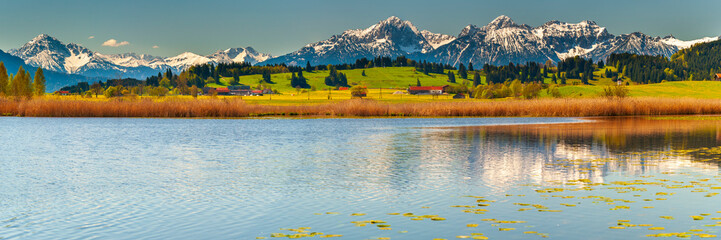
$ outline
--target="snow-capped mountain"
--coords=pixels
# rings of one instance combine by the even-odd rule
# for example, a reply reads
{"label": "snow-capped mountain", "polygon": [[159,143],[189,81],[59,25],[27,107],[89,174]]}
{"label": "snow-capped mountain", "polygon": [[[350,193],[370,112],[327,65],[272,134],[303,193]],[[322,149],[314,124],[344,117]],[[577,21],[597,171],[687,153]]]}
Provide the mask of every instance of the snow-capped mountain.
{"label": "snow-capped mountain", "polygon": [[683,41],[670,36],[662,38],[648,36],[639,32],[614,36],[593,21],[570,23],[551,21],[537,27],[516,23],[508,16],[500,16],[484,26],[467,25],[456,37],[418,29],[410,22],[392,16],[365,29],[347,30],[326,40],[308,44],[299,50],[279,57],[257,52],[251,47],[225,49],[206,56],[188,52],[170,58],[132,53],[109,55],[94,52],[80,45],[72,43],[66,44],[46,34],[41,34],[21,47],[6,52],[22,59],[27,65],[61,73],[82,75],[90,77],[107,78],[129,77],[141,79],[170,69],[176,73],[197,64],[243,62],[266,65],[273,64],[304,65],[308,60],[312,65],[351,63],[360,58],[373,58],[379,56],[394,57],[404,55],[413,59],[454,65],[472,63],[478,66],[487,63],[497,65],[513,63],[557,61],[570,57],[579,56],[597,61],[607,58],[610,54],[627,52],[639,54],[669,56],[681,49],[688,48],[695,44],[719,40],[719,36],[688,41]]}
{"label": "snow-capped mountain", "polygon": [[651,37],[641,33],[624,34],[619,36],[609,34],[605,27],[601,27],[592,21],[583,21],[579,23],[566,23],[558,21],[551,21],[538,27],[533,28],[527,25],[518,25],[506,16],[500,16],[482,28],[471,25],[464,28],[455,40],[424,55],[421,59],[430,61],[456,65],[460,63],[488,64],[501,65],[511,62],[522,63],[529,61],[542,62],[549,60],[556,62],[566,58],[578,56],[598,60],[606,59],[611,53],[621,53],[625,52],[638,54],[670,56],[681,49],[687,48],[696,43],[718,40],[718,38],[707,38],[691,41],[681,41],[671,37],[663,38]]}
{"label": "snow-capped mountain", "polygon": [[143,66],[150,67],[156,69],[162,68],[165,64],[165,58],[144,54],[126,53],[122,54],[110,55],[106,55],[97,53],[95,54],[106,60],[120,66],[127,67],[139,67]]}
{"label": "snow-capped mountain", "polygon": [[321,64],[335,64],[352,62],[360,58],[371,58],[379,56],[396,56],[426,53],[452,40],[450,36],[419,31],[411,22],[402,20],[393,16],[365,29],[348,30],[338,35],[334,35],[330,39],[306,45],[298,51],[262,62],[262,64],[269,64],[284,63],[292,65],[304,65],[307,61],[314,65]]}
{"label": "snow-capped mountain", "polygon": [[41,67],[48,70],[60,72],[66,72],[71,74],[80,72],[82,67],[89,64],[106,66],[111,64],[103,59],[95,56],[93,52],[77,44],[64,44],[58,40],[45,34],[41,34],[30,41],[18,49],[9,50],[8,53],[21,58],[28,64],[32,66]]}
{"label": "snow-capped mountain", "polygon": [[456,37],[454,36],[437,33],[433,33],[429,31],[425,30],[422,30],[421,33],[426,40],[434,49],[451,42],[452,41],[456,39]]}
{"label": "snow-capped mountain", "polygon": [[689,48],[694,45],[696,44],[710,42],[719,40],[721,37],[707,37],[700,39],[688,41],[685,41],[677,39],[672,35],[670,35],[664,38],[660,41],[666,44],[678,47],[680,49],[684,49]]}
{"label": "snow-capped mountain", "polygon": [[639,32],[628,34],[624,34],[597,45],[596,47],[583,54],[580,54],[580,56],[597,60],[601,59],[605,59],[613,53],[627,53],[649,55],[661,55],[669,57],[681,49],[679,46],[667,44],[660,37],[651,37]]}
{"label": "snow-capped mountain", "polygon": [[480,28],[474,25],[470,25],[464,28],[455,40],[432,51],[425,55],[423,59],[429,61],[453,65],[466,64],[471,61],[475,64],[494,63],[492,64],[522,61],[529,61],[544,62],[549,59],[549,51],[542,44],[543,38],[534,33],[534,29],[526,25],[518,25],[509,18],[505,16],[500,16],[487,25]]}
{"label": "snow-capped mountain", "polygon": [[259,53],[250,47],[244,48],[232,48],[207,56],[202,56],[188,52],[172,57],[165,58],[144,54],[127,53],[125,54],[107,55],[94,52],[82,46],[73,43],[65,44],[57,39],[42,33],[18,49],[8,50],[9,54],[19,57],[27,64],[34,67],[41,67],[47,70],[70,74],[77,74],[90,77],[111,78],[123,78],[128,77],[142,79],[170,69],[175,72],[179,72],[191,66],[200,64],[213,63],[249,62],[252,64],[272,58],[267,54]]}
{"label": "snow-capped mountain", "polygon": [[272,56],[268,54],[260,53],[251,47],[244,48],[232,48],[217,52],[207,57],[217,62],[225,63],[236,62],[247,62],[251,64],[257,64],[258,62],[262,62],[268,59],[272,58]]}
{"label": "snow-capped mountain", "polygon": [[537,27],[533,27],[523,24],[516,24],[511,18],[501,15],[485,26],[467,25],[456,37],[424,31],[418,31],[410,22],[391,17],[366,29],[348,30],[327,40],[306,45],[298,51],[263,62],[260,64],[274,64],[283,63],[293,65],[301,65],[308,61],[312,64],[328,64],[351,63],[361,57],[371,58],[377,56],[393,56],[405,55],[414,59],[454,65],[471,62],[477,65],[488,63],[496,65],[511,63],[524,63],[528,61],[543,62],[550,60],[556,62],[566,58],[578,56],[586,58],[592,58],[597,61],[604,59],[613,53],[629,52],[639,54],[669,56],[681,49],[688,48],[694,44],[718,40],[718,37],[687,41],[681,41],[670,36],[665,38],[652,37],[639,33],[626,34],[615,36],[609,33],[605,27],[601,27],[592,21],[584,21],[577,23],[568,23],[557,21],[551,21]]}
{"label": "snow-capped mountain", "polygon": [[[46,80],[46,90],[51,92],[68,85],[73,85],[81,81],[89,82],[103,80],[79,75],[68,74],[63,72],[58,72],[50,70],[45,70],[44,73]],[[25,63],[23,59],[4,52],[0,49],[0,62],[2,62],[6,69],[8,74],[16,74],[20,67],[29,72],[33,78],[36,68]]]}

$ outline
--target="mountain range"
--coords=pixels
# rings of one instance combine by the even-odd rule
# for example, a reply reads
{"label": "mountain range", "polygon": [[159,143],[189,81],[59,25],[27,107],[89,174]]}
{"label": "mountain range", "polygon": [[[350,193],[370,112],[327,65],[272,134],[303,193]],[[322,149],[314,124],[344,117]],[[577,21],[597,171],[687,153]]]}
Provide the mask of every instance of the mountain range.
{"label": "mountain range", "polygon": [[142,79],[170,69],[175,72],[181,71],[191,66],[200,64],[211,63],[247,62],[254,64],[268,59],[273,56],[255,51],[252,47],[240,48],[232,48],[217,52],[211,55],[203,56],[188,52],[183,53],[177,56],[165,58],[143,54],[128,53],[124,54],[108,55],[94,52],[82,46],[72,43],[66,44],[53,37],[42,33],[18,49],[12,49],[7,52],[22,59],[26,64],[52,71],[70,74],[76,74],[90,77],[113,78],[124,78],[128,77]]}
{"label": "mountain range", "polygon": [[258,52],[251,47],[226,49],[204,56],[189,52],[171,57],[162,57],[132,53],[109,55],[94,52],[80,45],[72,43],[66,44],[46,34],[41,34],[19,48],[10,50],[0,55],[0,60],[17,62],[17,58],[27,67],[41,67],[61,80],[57,81],[49,77],[48,82],[69,82],[93,79],[124,78],[128,77],[142,79],[170,69],[176,73],[196,64],[246,62],[256,65],[284,64],[293,65],[305,65],[307,61],[314,65],[353,63],[356,59],[382,56],[394,57],[403,55],[412,59],[454,65],[472,63],[477,66],[485,64],[502,65],[510,63],[558,61],[574,56],[603,60],[613,53],[629,52],[637,54],[670,56],[679,50],[687,48],[694,44],[719,40],[718,36],[689,41],[682,41],[671,36],[663,37],[652,37],[639,32],[615,36],[592,21],[570,23],[551,21],[537,27],[516,23],[508,16],[500,16],[484,26],[468,25],[455,36],[420,30],[410,22],[392,16],[365,29],[347,30],[326,40],[308,44],[297,51],[276,57]]}
{"label": "mountain range", "polygon": [[511,18],[501,15],[485,26],[468,25],[456,36],[452,36],[432,33],[426,30],[419,31],[411,22],[402,20],[396,17],[391,17],[365,29],[349,30],[323,41],[309,44],[297,51],[262,62],[261,64],[301,64],[309,61],[312,65],[349,63],[360,57],[388,56],[392,57],[404,55],[412,59],[454,65],[472,63],[478,66],[487,63],[495,65],[504,65],[510,63],[524,63],[528,61],[543,62],[549,61],[557,62],[566,58],[578,56],[598,60],[606,59],[610,54],[626,52],[638,54],[670,56],[678,50],[690,47],[694,44],[718,40],[719,36],[690,41],[683,41],[670,36],[662,38],[649,36],[639,32],[614,36],[593,21],[583,21],[579,23],[568,23],[557,21],[552,21],[536,27],[515,23]]}

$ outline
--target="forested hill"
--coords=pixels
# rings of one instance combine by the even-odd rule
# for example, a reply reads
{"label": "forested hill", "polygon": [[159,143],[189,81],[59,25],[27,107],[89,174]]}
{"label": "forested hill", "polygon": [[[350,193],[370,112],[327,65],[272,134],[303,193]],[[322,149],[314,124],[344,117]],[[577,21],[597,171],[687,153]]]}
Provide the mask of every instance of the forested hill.
{"label": "forested hill", "polygon": [[631,54],[626,53],[622,54],[612,54],[607,61],[608,65],[616,67],[621,75],[629,78],[636,82],[643,83],[658,83],[663,81],[698,80],[712,80],[715,74],[721,72],[721,40],[711,42],[698,44],[690,48],[682,50],[673,55],[670,59],[663,56],[651,56]]}
{"label": "forested hill", "polygon": [[682,50],[672,56],[672,61],[679,62],[691,72],[694,76],[698,76],[699,79],[709,77],[716,73],[721,73],[721,40],[713,42],[698,44],[690,48]]}

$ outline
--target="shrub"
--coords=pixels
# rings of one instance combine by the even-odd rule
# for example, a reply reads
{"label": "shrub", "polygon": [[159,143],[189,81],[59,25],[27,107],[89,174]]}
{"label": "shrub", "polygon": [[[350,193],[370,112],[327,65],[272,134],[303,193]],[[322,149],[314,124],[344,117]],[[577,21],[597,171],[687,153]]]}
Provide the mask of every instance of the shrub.
{"label": "shrub", "polygon": [[118,87],[112,86],[110,87],[109,87],[105,90],[104,95],[107,98],[115,97],[120,95],[120,91]]}
{"label": "shrub", "polygon": [[522,92],[522,96],[526,99],[530,99],[538,97],[541,90],[542,90],[542,86],[540,84],[536,83],[528,83],[523,86]]}
{"label": "shrub", "polygon": [[563,96],[562,95],[559,90],[557,86],[553,85],[546,89],[547,94],[555,98],[559,98]]}
{"label": "shrub", "polygon": [[361,98],[366,96],[367,92],[365,87],[362,87],[358,85],[355,85],[357,86],[353,86],[350,90],[351,90],[351,95],[354,97],[359,97]]}
{"label": "shrub", "polygon": [[626,86],[622,85],[618,85],[614,86],[610,86],[604,87],[602,94],[602,96],[609,98],[613,98],[615,97],[620,98],[624,98],[628,96],[629,91]]}

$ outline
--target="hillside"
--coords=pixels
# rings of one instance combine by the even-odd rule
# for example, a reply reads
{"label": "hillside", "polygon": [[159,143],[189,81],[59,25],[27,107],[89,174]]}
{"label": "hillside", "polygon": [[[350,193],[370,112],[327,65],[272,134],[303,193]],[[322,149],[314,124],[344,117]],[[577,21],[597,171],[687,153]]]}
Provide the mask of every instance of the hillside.
{"label": "hillside", "polygon": [[[365,86],[369,88],[393,88],[404,89],[410,86],[416,86],[419,80],[422,86],[440,86],[449,84],[447,75],[430,73],[428,76],[421,72],[417,72],[414,67],[388,67],[386,68],[376,68],[345,70],[339,71],[347,75],[349,84]],[[256,87],[260,84],[264,85],[269,88],[283,92],[296,92],[295,88],[291,87],[290,83],[291,73],[280,73],[273,74],[271,79],[274,84],[262,83],[262,75],[255,75],[239,76],[240,84],[248,85],[252,87]],[[329,71],[323,69],[322,71],[304,72],[303,75],[307,78],[311,88],[319,91],[330,88],[324,82],[325,77],[329,75]],[[223,77],[220,84],[209,84],[208,86],[215,87],[226,86],[231,79],[230,77]],[[451,84],[456,85],[461,83],[463,79],[457,79],[458,84]],[[362,76],[364,70],[367,76]]]}
{"label": "hillside", "polygon": [[697,44],[687,49],[682,50],[678,52],[671,57],[672,61],[678,63],[687,68],[690,73],[697,77],[704,77],[705,74],[713,75],[713,74],[721,72],[721,40],[713,41],[713,42]]}

